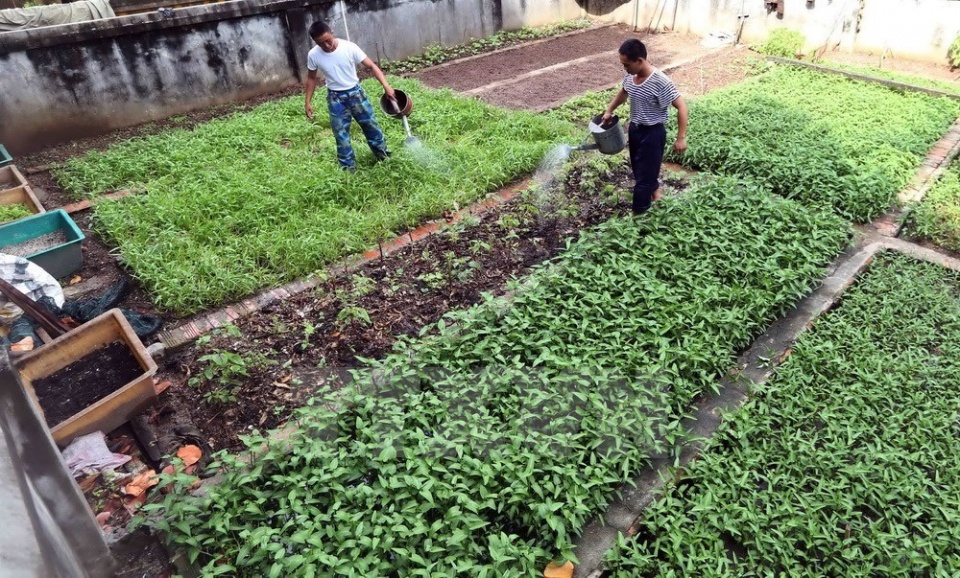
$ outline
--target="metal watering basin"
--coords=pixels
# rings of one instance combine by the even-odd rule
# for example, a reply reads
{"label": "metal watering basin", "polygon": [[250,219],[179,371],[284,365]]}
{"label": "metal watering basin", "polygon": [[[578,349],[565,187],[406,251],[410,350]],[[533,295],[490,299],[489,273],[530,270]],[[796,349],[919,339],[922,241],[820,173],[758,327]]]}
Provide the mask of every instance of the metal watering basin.
{"label": "metal watering basin", "polygon": [[[612,116],[606,123],[601,125],[602,115],[596,115],[588,125],[589,134],[582,144],[574,148],[574,150],[597,150],[601,153],[606,154],[616,154],[622,151],[626,146],[626,138],[618,116]],[[595,144],[586,144],[589,140],[592,136]]]}
{"label": "metal watering basin", "polygon": [[384,113],[394,118],[400,118],[409,116],[412,111],[413,105],[413,101],[406,93],[401,90],[395,89],[396,101],[391,100],[386,94],[382,95],[379,101],[380,106]]}

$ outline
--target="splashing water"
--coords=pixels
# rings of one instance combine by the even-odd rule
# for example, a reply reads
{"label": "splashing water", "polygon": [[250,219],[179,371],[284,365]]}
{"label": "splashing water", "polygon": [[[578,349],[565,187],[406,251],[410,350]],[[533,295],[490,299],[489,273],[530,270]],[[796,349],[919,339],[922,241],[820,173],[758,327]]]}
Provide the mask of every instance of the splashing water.
{"label": "splashing water", "polygon": [[439,171],[445,169],[445,164],[441,157],[435,152],[426,147],[420,139],[412,134],[407,117],[405,115],[402,119],[407,136],[404,145],[413,160],[422,166],[430,170]]}
{"label": "splashing water", "polygon": [[538,168],[534,176],[534,180],[538,183],[545,185],[551,184],[557,177],[560,170],[574,149],[574,147],[568,144],[561,144],[554,147],[545,155]]}

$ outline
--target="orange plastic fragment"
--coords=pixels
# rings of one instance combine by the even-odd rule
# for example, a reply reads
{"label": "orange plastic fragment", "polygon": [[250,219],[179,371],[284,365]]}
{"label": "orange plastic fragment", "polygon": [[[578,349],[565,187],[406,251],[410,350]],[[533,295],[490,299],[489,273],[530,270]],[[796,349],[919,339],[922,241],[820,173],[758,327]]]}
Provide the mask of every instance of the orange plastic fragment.
{"label": "orange plastic fragment", "polygon": [[562,565],[558,565],[552,562],[548,564],[544,572],[544,578],[572,578],[574,571],[574,565],[569,561],[565,561]]}
{"label": "orange plastic fragment", "polygon": [[198,462],[202,454],[202,452],[200,448],[194,445],[189,445],[179,448],[176,455],[183,461],[185,466],[190,466]]}
{"label": "orange plastic fragment", "polygon": [[129,483],[124,488],[125,493],[132,496],[138,496],[144,493],[149,488],[158,484],[159,481],[154,470],[150,469],[138,475]]}
{"label": "orange plastic fragment", "polygon": [[9,349],[14,352],[20,352],[29,351],[33,350],[35,346],[33,336],[28,336],[15,343]]}

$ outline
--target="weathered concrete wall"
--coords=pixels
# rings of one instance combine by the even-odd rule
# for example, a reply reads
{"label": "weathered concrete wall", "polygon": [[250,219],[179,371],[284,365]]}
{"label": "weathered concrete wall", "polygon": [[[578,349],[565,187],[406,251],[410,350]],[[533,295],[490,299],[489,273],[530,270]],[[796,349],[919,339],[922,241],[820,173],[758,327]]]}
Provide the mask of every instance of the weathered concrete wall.
{"label": "weathered concrete wall", "polygon": [[339,37],[348,37],[362,46],[372,58],[396,60],[420,53],[431,43],[455,44],[510,28],[580,16],[580,8],[566,0],[267,0],[239,0],[175,10],[167,19],[156,13],[140,14],[99,21],[0,34],[0,141],[16,156],[53,144],[162,118],[221,103],[244,99],[298,85],[304,77],[306,53],[313,46],[306,30],[315,19],[328,20]]}
{"label": "weathered concrete wall", "polygon": [[503,28],[509,30],[517,29],[523,26],[537,26],[547,24],[561,20],[569,20],[583,17],[587,14],[580,6],[569,0],[502,0]]}
{"label": "weathered concrete wall", "polygon": [[856,50],[879,52],[888,49],[896,56],[915,56],[945,63],[949,46],[960,32],[960,1],[954,0],[868,0],[862,11],[860,29],[856,39]]}
{"label": "weathered concrete wall", "polygon": [[775,28],[786,27],[802,32],[808,41],[808,52],[823,46],[860,51],[879,52],[885,49],[898,56],[944,63],[948,46],[960,31],[960,3],[956,0],[812,0],[784,0],[782,17],[768,8],[763,0],[564,0],[570,7],[583,7],[588,14],[642,28],[669,29],[705,36],[713,32],[725,32],[735,35],[738,27],[738,15],[747,14],[743,27],[742,41],[760,42]]}

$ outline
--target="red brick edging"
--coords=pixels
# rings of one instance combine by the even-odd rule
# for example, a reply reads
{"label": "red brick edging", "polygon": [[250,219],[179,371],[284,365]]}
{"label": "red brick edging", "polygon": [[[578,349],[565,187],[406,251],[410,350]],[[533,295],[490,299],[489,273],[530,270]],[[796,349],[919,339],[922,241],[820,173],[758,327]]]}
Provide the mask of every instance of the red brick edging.
{"label": "red brick edging", "polygon": [[[215,329],[229,324],[242,317],[248,316],[269,305],[316,287],[323,282],[321,277],[311,276],[263,292],[212,312],[202,314],[176,327],[159,333],[158,339],[165,349],[174,349],[190,342]],[[469,215],[478,215],[512,200],[528,187],[531,180],[526,179],[507,187],[466,208],[454,213],[448,218],[429,221],[412,230],[381,243],[377,247],[369,249],[362,253],[349,256],[327,268],[331,276],[355,270],[370,262],[413,244],[424,238],[442,231]]]}
{"label": "red brick edging", "polygon": [[904,224],[904,216],[909,207],[920,203],[930,188],[939,178],[942,173],[960,153],[960,119],[959,117],[936,144],[930,150],[906,188],[900,192],[898,198],[902,207],[892,210],[874,221],[870,225],[878,234],[889,237],[897,237],[902,231]]}

